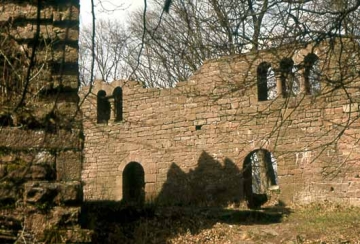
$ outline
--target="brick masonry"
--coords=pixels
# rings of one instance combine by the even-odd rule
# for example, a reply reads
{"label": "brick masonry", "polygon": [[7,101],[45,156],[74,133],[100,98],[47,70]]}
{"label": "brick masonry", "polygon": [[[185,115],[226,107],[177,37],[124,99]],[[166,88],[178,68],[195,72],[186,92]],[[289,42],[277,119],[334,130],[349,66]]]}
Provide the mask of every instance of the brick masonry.
{"label": "brick masonry", "polygon": [[[123,175],[125,167],[131,162],[137,162],[143,167],[145,175],[145,200],[168,204],[225,205],[244,200],[244,183],[243,170],[245,157],[254,150],[263,149],[270,151],[276,159],[279,191],[279,199],[286,204],[327,201],[360,206],[360,154],[359,141],[360,131],[359,108],[360,100],[359,55],[352,55],[360,50],[357,43],[337,39],[332,41],[304,47],[292,46],[209,60],[187,81],[178,83],[176,87],[165,89],[144,89],[140,83],[132,81],[115,81],[109,84],[98,81],[91,87],[84,87],[81,91],[84,136],[84,158],[81,176],[84,186],[84,199],[88,201],[109,200],[121,200],[123,196]],[[281,96],[265,101],[258,101],[257,68],[263,62],[270,63],[279,81],[280,60],[291,57],[297,69],[295,73],[299,80],[302,91],[294,95]],[[319,58],[321,92],[317,95],[306,94],[303,89],[305,56],[313,51]],[[100,90],[104,90],[112,111],[109,119],[104,123],[97,123],[97,95]],[[122,121],[115,121],[113,92],[116,87],[121,87],[123,92]],[[277,95],[281,93],[278,80]],[[343,87],[337,86],[341,79]]]}
{"label": "brick masonry", "polygon": [[[45,1],[27,1],[7,0],[0,2],[0,31],[1,49],[0,108],[0,211],[1,218],[0,241],[10,243],[18,238],[28,243],[41,242],[55,234],[64,241],[75,242],[89,242],[89,235],[81,231],[78,221],[82,199],[82,188],[80,178],[82,153],[81,122],[78,111],[78,64],[79,0]],[[33,66],[31,66],[31,56],[35,47]],[[28,70],[30,70],[29,82],[26,86]]]}

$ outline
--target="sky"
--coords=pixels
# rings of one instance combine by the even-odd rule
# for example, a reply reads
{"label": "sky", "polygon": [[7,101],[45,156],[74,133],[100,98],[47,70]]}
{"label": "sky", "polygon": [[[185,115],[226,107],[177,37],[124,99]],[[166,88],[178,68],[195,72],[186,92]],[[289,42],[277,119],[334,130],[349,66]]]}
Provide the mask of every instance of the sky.
{"label": "sky", "polygon": [[[102,6],[99,4],[99,0],[94,0],[95,4],[95,10],[97,18],[106,19],[119,19],[125,23],[128,13],[135,9],[144,7],[144,0],[101,0]],[[80,26],[90,24],[92,19],[91,12],[91,0],[80,0]],[[103,9],[104,8],[109,11],[104,12]]]}

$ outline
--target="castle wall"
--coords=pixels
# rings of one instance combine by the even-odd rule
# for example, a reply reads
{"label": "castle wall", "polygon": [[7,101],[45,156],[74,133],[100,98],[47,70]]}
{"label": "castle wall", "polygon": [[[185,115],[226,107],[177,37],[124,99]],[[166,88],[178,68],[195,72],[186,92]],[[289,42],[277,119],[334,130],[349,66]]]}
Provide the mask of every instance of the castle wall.
{"label": "castle wall", "polygon": [[[84,116],[84,162],[81,176],[84,183],[84,197],[85,201],[108,200],[121,200],[123,196],[124,169],[131,162],[137,162],[143,167],[145,175],[145,198],[149,201],[170,204],[226,205],[244,200],[244,162],[247,155],[256,149],[266,149],[276,157],[279,199],[286,204],[315,202],[326,200],[343,204],[360,205],[360,152],[358,140],[360,133],[359,108],[360,94],[357,88],[360,83],[358,74],[350,75],[343,79],[348,86],[344,89],[339,89],[328,82],[329,77],[337,77],[341,73],[351,74],[359,63],[353,58],[349,59],[350,52],[346,53],[348,59],[341,68],[338,61],[339,42],[332,50],[326,43],[319,46],[295,47],[265,51],[221,58],[205,62],[198,72],[187,81],[178,83],[176,87],[167,89],[145,89],[139,83],[131,81],[115,81],[109,84],[98,81],[91,87],[84,87],[81,92],[81,97],[85,98],[82,108]],[[285,57],[291,57],[299,68],[296,72],[301,73],[301,66],[305,56],[313,50],[319,58],[321,69],[321,93],[317,95],[308,95],[301,92],[294,96],[280,97],[266,101],[258,101],[257,84],[257,68],[263,61],[270,62],[276,73],[281,59]],[[97,95],[100,90],[105,91],[112,110],[109,120],[105,123],[97,123]],[[111,95],[116,87],[121,87],[123,92],[123,121],[115,121],[114,102]]]}
{"label": "castle wall", "polygon": [[81,136],[81,119],[78,107],[78,64],[79,0],[45,1],[26,1],[8,0],[0,2],[0,58],[1,62],[0,70],[0,209],[2,220],[0,241],[9,243],[19,238],[29,243],[42,241],[54,234],[68,241],[77,242],[86,241],[86,236],[79,237],[81,233],[78,221],[82,199],[82,189],[80,179],[82,151]]}

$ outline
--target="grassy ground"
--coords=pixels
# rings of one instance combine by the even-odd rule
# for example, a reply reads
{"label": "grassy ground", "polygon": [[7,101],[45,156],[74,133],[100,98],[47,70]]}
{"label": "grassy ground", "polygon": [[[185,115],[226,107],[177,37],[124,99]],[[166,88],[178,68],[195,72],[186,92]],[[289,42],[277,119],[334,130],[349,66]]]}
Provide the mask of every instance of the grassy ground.
{"label": "grassy ground", "polygon": [[91,213],[94,218],[86,223],[92,223],[86,227],[94,229],[93,243],[215,243],[284,243],[288,244],[309,243],[360,243],[360,208],[347,208],[326,204],[303,207],[295,207],[290,209],[282,207],[276,207],[253,210],[234,208],[223,209],[213,208],[201,208],[175,207],[159,208],[149,207],[144,209],[132,208],[122,209],[119,214],[119,209],[113,210],[106,214],[104,210],[98,211],[98,215]]}

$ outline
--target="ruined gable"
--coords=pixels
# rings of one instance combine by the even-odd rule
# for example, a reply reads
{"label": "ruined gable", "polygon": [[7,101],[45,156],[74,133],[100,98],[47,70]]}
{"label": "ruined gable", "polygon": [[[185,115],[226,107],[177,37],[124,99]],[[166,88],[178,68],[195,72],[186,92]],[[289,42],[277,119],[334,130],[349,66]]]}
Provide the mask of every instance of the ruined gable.
{"label": "ruined gable", "polygon": [[[255,198],[254,188],[264,186],[254,186],[255,178],[261,175],[269,175],[268,171],[249,174],[246,167],[248,160],[258,161],[257,165],[271,166],[276,178],[261,180],[279,199],[287,204],[296,203],[306,203],[326,200],[359,206],[359,150],[356,138],[359,133],[359,94],[358,56],[352,55],[359,47],[350,41],[340,46],[342,39],[304,47],[292,46],[238,55],[207,61],[188,81],[178,83],[175,88],[163,89],[145,89],[138,83],[130,81],[115,81],[109,84],[97,80],[92,88],[84,88],[81,93],[87,95],[82,107],[85,140],[82,176],[85,200],[121,200],[124,196],[127,173],[125,169],[128,164],[135,162],[141,166],[144,172],[143,194],[145,199],[166,204],[223,205],[242,202],[252,192]],[[121,103],[115,102],[113,93],[114,89],[122,89]],[[116,120],[117,108],[121,104],[121,120]],[[260,157],[268,158],[265,163],[261,163]],[[104,104],[103,109],[98,110],[98,104]],[[98,115],[106,114],[98,121]],[[253,183],[247,186],[250,179]]]}

